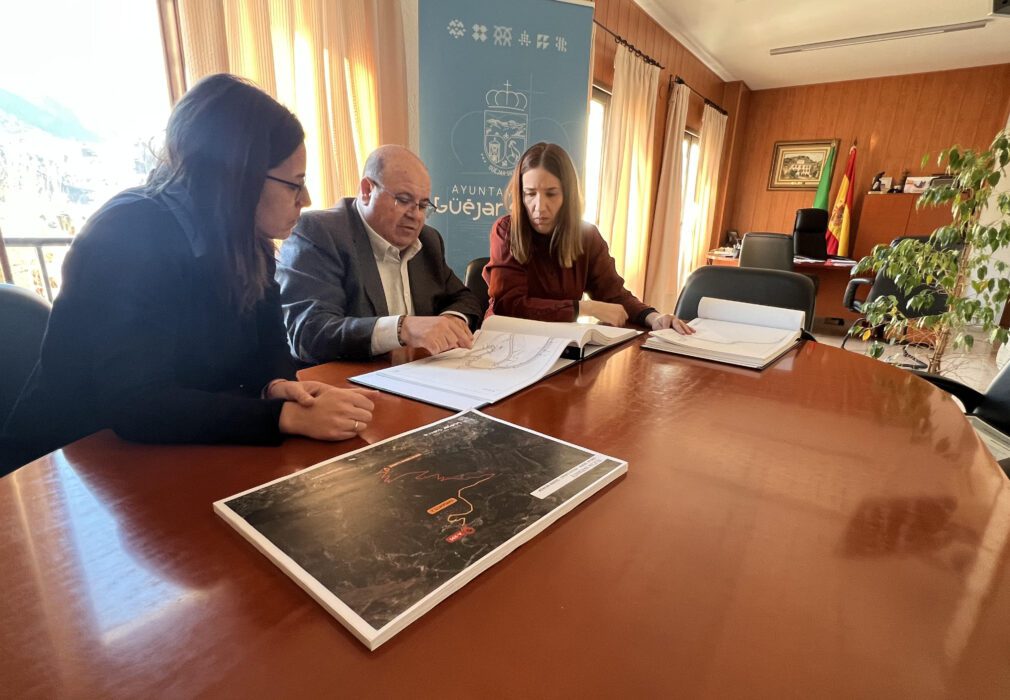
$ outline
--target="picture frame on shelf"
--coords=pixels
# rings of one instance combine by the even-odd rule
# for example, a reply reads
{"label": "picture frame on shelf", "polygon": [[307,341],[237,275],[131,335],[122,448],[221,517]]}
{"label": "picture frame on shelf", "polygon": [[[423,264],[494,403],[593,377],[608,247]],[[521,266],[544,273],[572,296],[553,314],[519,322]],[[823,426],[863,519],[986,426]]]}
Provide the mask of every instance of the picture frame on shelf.
{"label": "picture frame on shelf", "polygon": [[822,171],[833,146],[837,150],[840,139],[822,139],[820,140],[786,141],[778,141],[774,144],[771,167],[767,190],[816,190]]}

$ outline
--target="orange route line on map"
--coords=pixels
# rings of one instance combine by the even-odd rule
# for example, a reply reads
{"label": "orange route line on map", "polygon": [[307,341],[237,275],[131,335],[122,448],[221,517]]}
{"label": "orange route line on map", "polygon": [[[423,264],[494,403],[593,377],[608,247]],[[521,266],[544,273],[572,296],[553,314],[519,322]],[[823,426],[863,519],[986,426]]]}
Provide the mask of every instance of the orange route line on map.
{"label": "orange route line on map", "polygon": [[463,496],[463,491],[476,486],[496,476],[494,472],[469,472],[453,476],[447,476],[425,469],[407,472],[391,476],[392,470],[398,466],[422,457],[422,453],[416,453],[384,467],[379,472],[380,479],[387,484],[412,476],[418,481],[435,478],[438,482],[467,480],[476,478],[480,478],[475,482],[462,487],[457,490],[457,499],[468,505],[469,509],[463,512],[447,514],[446,522],[452,524],[461,523],[461,528],[466,526],[466,516],[472,513],[475,509],[472,503]]}
{"label": "orange route line on map", "polygon": [[490,474],[476,482],[460,488],[457,492],[457,496],[459,500],[465,503],[469,506],[469,510],[463,512],[447,514],[446,522],[454,524],[461,521],[461,528],[466,526],[466,516],[473,512],[474,508],[473,504],[461,494],[463,491],[478,485],[494,477],[495,473]]}

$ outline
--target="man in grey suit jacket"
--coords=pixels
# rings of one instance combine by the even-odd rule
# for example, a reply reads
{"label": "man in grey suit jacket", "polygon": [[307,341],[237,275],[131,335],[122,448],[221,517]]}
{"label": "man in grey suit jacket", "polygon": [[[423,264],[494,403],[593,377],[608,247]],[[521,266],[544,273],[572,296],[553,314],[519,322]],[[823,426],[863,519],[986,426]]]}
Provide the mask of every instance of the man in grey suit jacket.
{"label": "man in grey suit jacket", "polygon": [[332,209],[304,213],[280,252],[277,274],[290,346],[295,356],[306,363],[320,363],[337,359],[364,359],[402,346],[423,348],[434,354],[458,347],[469,348],[472,344],[471,329],[478,325],[481,311],[479,302],[445,263],[443,240],[435,229],[425,225],[425,217],[434,208],[430,201],[430,178],[423,163],[411,151],[399,146],[382,146],[367,158],[357,198],[344,198]]}

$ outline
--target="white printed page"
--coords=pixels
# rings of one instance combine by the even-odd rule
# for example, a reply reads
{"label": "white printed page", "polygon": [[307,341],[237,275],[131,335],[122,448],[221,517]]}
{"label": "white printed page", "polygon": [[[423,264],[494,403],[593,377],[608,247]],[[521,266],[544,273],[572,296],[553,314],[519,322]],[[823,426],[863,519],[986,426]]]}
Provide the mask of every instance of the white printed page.
{"label": "white printed page", "polygon": [[777,354],[787,345],[795,341],[799,335],[798,331],[747,325],[709,319],[696,318],[688,324],[697,331],[693,335],[682,335],[671,329],[650,332],[650,336],[670,345],[698,349],[714,355],[743,357],[762,361]]}
{"label": "white printed page", "polygon": [[699,301],[697,317],[704,319],[790,330],[800,330],[803,326],[806,314],[802,311],[714,298],[704,297]]}
{"label": "white printed page", "polygon": [[558,360],[567,343],[566,339],[484,330],[477,333],[471,350],[456,349],[434,356],[355,377],[360,383],[436,404],[460,409],[492,403],[534,383],[544,376]]}
{"label": "white printed page", "polygon": [[492,315],[484,321],[482,328],[486,330],[563,338],[581,347],[588,343],[600,345],[606,345],[633,337],[640,332],[634,330],[597,324],[554,322],[545,322],[506,316]]}
{"label": "white printed page", "polygon": [[[684,338],[694,341],[706,341],[722,345],[731,345],[744,343],[755,344],[773,344],[782,342],[794,336],[795,331],[771,327],[751,325],[708,319],[697,318],[687,324],[695,329],[696,333],[690,336],[681,336],[674,331],[672,333]],[[668,335],[662,338],[667,339]]]}

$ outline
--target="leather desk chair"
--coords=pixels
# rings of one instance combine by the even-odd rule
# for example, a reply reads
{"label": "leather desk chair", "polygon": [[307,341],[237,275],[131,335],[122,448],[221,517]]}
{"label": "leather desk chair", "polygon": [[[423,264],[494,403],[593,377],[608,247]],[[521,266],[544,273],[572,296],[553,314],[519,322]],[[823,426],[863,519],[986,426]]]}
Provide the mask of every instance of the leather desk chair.
{"label": "leather desk chair", "polygon": [[739,267],[744,268],[760,268],[792,272],[793,268],[793,241],[789,235],[774,233],[746,233],[743,238],[739,261]]}
{"label": "leather desk chair", "polygon": [[[917,371],[912,372],[955,397],[964,405],[966,414],[974,416],[1003,433],[1010,434],[1010,364],[1006,364],[999,372],[985,391],[981,392],[949,378]],[[1010,477],[1010,460],[1003,460],[999,463],[1004,472]]]}
{"label": "leather desk chair", "polygon": [[801,256],[823,261],[828,258],[826,237],[829,216],[827,211],[819,208],[803,208],[797,210],[794,224],[793,237],[793,252],[795,256]]}
{"label": "leather desk chair", "polygon": [[[3,427],[32,371],[40,356],[41,345],[49,317],[50,309],[48,302],[31,292],[10,284],[0,284],[0,369],[0,437],[3,438]],[[4,475],[28,461],[24,448],[0,439],[0,475]]]}
{"label": "leather desk chair", "polygon": [[483,269],[490,261],[490,257],[480,257],[469,262],[466,268],[464,278],[464,283],[477,298],[481,305],[481,319],[488,308],[489,304],[489,299],[488,286],[482,275]]}
{"label": "leather desk chair", "polygon": [[[829,216],[827,211],[819,208],[803,208],[797,210],[793,233],[793,252],[795,256],[800,256],[818,260],[825,260],[829,257],[827,251],[827,242],[825,236],[827,232]],[[807,275],[814,282],[816,294],[819,287],[819,278],[815,275]]]}
{"label": "leather desk chair", "polygon": [[685,321],[690,321],[697,317],[698,304],[703,297],[715,298],[799,310],[805,312],[804,325],[804,338],[814,339],[809,333],[814,319],[815,296],[813,283],[804,275],[792,272],[754,268],[715,266],[699,267],[690,275],[681,292],[676,305],[675,315]]}
{"label": "leather desk chair", "polygon": [[[898,287],[894,280],[881,273],[872,278],[854,278],[849,281],[843,297],[843,305],[850,311],[862,314],[863,305],[880,297],[891,295],[895,297],[899,309],[907,318],[919,318],[943,313],[947,306],[947,296],[939,294],[935,295],[933,303],[927,307],[915,310],[907,308],[909,300],[925,287],[917,287],[907,294]],[[844,348],[854,327],[868,328],[864,315],[853,322],[843,339],[841,347]],[[892,247],[905,240],[927,241],[930,236],[905,236],[894,239],[891,244]],[[863,301],[856,298],[859,288],[868,285],[867,297]],[[913,366],[920,368],[924,366],[919,360],[914,359]]]}
{"label": "leather desk chair", "polygon": [[41,344],[49,317],[50,307],[47,302],[32,292],[10,284],[0,284],[0,327],[2,331],[0,343],[0,426],[1,429],[40,355]]}

